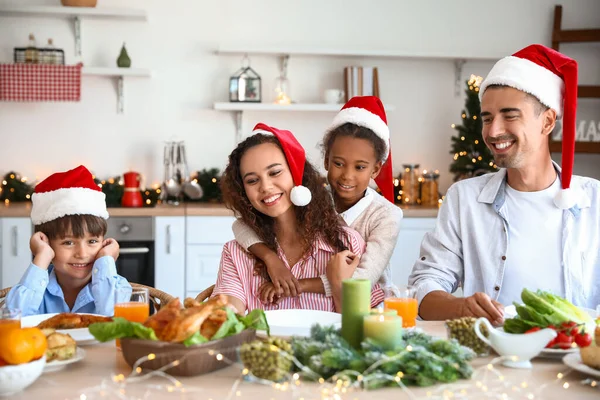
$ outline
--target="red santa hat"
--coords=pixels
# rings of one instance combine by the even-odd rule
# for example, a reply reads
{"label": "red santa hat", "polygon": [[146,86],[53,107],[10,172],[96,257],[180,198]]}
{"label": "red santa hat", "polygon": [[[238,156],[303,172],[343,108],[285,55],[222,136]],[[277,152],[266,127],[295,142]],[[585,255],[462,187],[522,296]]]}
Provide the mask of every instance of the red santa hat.
{"label": "red santa hat", "polygon": [[574,159],[578,72],[578,66],[576,61],[554,50],[539,44],[533,44],[508,57],[503,58],[497,62],[481,85],[479,95],[481,99],[487,87],[491,85],[502,85],[509,86],[530,94],[537,98],[541,103],[556,111],[558,119],[562,118],[562,166],[561,181],[562,189],[554,200],[556,207],[563,209],[569,209],[577,203],[577,196],[570,188]]}
{"label": "red santa hat", "polygon": [[357,96],[350,99],[336,116],[328,129],[330,131],[347,123],[349,123],[370,129],[377,136],[382,139],[385,145],[385,151],[386,157],[383,161],[383,165],[379,175],[375,178],[375,182],[386,199],[393,203],[394,199],[393,174],[391,153],[390,146],[390,134],[384,107],[380,99],[374,96]]}
{"label": "red santa hat", "polygon": [[267,125],[263,123],[258,123],[254,128],[252,134],[259,134],[274,135],[278,140],[282,148],[289,166],[295,186],[291,191],[290,198],[293,204],[297,206],[305,206],[311,202],[312,195],[309,189],[302,185],[304,170],[306,159],[305,151],[301,145],[290,131],[278,129]]}
{"label": "red santa hat", "polygon": [[77,168],[64,172],[55,173],[38,184],[32,196],[32,206],[31,217],[33,224],[37,225],[57,219],[67,215],[91,215],[106,219],[109,217],[106,206],[105,195],[94,181],[93,176],[86,167],[81,165]]}

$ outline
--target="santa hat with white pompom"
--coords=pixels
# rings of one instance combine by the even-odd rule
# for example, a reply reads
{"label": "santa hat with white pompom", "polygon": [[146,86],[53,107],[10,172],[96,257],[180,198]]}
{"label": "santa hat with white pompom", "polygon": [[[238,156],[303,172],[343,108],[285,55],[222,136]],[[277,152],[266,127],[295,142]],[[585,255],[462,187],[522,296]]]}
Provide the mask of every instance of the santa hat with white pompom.
{"label": "santa hat with white pompom", "polygon": [[510,56],[503,58],[496,63],[481,85],[479,95],[481,99],[486,89],[491,85],[502,85],[509,86],[530,94],[537,98],[541,103],[556,111],[558,119],[563,119],[562,128],[562,140],[561,183],[562,189],[553,200],[557,208],[568,209],[577,204],[577,195],[570,187],[573,169],[575,144],[575,132],[578,80],[578,66],[576,61],[554,50],[539,44],[534,44],[527,47]]}
{"label": "santa hat with white pompom", "polygon": [[293,187],[290,194],[290,198],[293,204],[297,206],[305,206],[311,202],[312,195],[309,189],[302,185],[304,170],[306,159],[305,150],[290,131],[275,128],[259,122],[253,129],[252,134],[257,134],[274,135],[278,140],[282,148],[289,166],[295,187]]}

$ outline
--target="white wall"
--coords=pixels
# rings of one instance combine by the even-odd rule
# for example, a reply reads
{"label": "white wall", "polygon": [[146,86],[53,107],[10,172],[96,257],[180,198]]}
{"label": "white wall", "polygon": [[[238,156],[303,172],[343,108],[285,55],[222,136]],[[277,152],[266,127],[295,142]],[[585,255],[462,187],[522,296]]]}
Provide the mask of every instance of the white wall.
{"label": "white wall", "polygon": [[[533,42],[549,45],[555,0],[508,0],[501,2],[489,0],[420,1],[396,0],[289,0],[219,1],[197,0],[98,0],[99,6],[117,6],[147,9],[150,22],[84,21],[84,64],[91,66],[114,66],[121,44],[125,40],[134,66],[150,68],[155,72],[151,79],[126,79],[126,114],[116,115],[116,84],[107,78],[83,77],[81,103],[0,103],[0,174],[12,169],[32,178],[43,178],[50,173],[84,163],[100,177],[118,175],[132,168],[145,174],[148,184],[162,180],[162,142],[175,135],[186,141],[191,170],[223,166],[234,143],[234,114],[210,110],[214,101],[227,101],[228,77],[239,67],[240,57],[214,54],[219,45],[240,45],[388,50],[461,56],[482,55],[496,57],[507,55]],[[442,170],[441,189],[445,190],[452,180],[449,174],[451,123],[458,122],[465,98],[454,96],[454,65],[452,61],[318,57],[291,57],[289,71],[293,98],[299,102],[319,102],[323,89],[342,86],[342,67],[360,63],[379,67],[382,100],[397,107],[388,115],[396,173],[403,163],[418,162],[422,167]],[[51,36],[57,46],[65,49],[68,63],[75,62],[72,27],[64,20],[0,17],[0,62],[11,62],[13,47],[26,45],[30,31],[42,42]],[[320,149],[316,146],[333,113],[245,113],[244,127],[247,132],[258,120],[292,130],[307,149],[309,157],[320,165]],[[564,6],[563,28],[600,27],[600,2],[596,0],[576,0]],[[600,46],[593,44],[564,45],[563,50],[580,61],[581,83],[600,84]],[[262,75],[265,100],[269,98],[279,68],[275,57],[252,57],[252,66]],[[577,155],[576,172],[600,178],[600,155]],[[463,81],[472,73],[486,75],[493,62],[468,62],[463,69]],[[600,121],[600,100],[584,100],[584,117]],[[0,4],[58,4],[59,0],[0,0]]]}

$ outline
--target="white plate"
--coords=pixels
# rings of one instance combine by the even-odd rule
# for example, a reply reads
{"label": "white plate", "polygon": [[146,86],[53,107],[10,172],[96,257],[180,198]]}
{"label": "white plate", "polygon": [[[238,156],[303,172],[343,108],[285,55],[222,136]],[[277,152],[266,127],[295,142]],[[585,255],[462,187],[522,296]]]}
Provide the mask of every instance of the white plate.
{"label": "white plate", "polygon": [[[79,328],[77,329],[61,329],[56,332],[68,334],[76,341],[78,346],[98,343],[97,341],[89,331],[88,328]],[[42,314],[23,317],[22,316],[21,321],[22,327],[33,327],[37,326],[40,322],[44,321],[58,314],[59,313],[49,313],[47,314]],[[89,315],[93,315],[102,316],[97,314],[87,314]]]}
{"label": "white plate", "polygon": [[270,328],[270,332],[272,336],[280,336],[284,337],[297,336],[302,336],[306,337],[310,336],[310,329],[313,325],[318,324],[325,326],[333,325],[337,328],[341,327],[341,314],[331,312],[314,310],[294,309],[279,310],[264,311]]}
{"label": "white plate", "polygon": [[596,377],[600,378],[600,370],[594,369],[582,363],[581,357],[579,352],[575,353],[569,354],[562,359],[564,364],[573,369],[586,374]]}
{"label": "white plate", "polygon": [[68,365],[77,362],[81,360],[85,357],[85,351],[81,348],[77,347],[76,353],[72,358],[65,360],[58,360],[47,362],[44,368],[43,373],[48,373],[58,371],[64,368]]}

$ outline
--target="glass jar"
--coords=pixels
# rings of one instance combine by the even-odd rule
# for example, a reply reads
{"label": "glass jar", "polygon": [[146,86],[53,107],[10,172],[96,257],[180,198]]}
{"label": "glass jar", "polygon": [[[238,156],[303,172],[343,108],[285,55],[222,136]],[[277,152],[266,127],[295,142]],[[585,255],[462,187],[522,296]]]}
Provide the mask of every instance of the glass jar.
{"label": "glass jar", "polygon": [[420,193],[419,192],[419,185],[418,172],[419,164],[403,164],[403,171],[401,179],[402,195],[402,205],[417,205],[419,202]]}
{"label": "glass jar", "polygon": [[438,170],[432,171],[424,170],[422,175],[421,192],[421,205],[427,207],[438,207],[439,196],[438,179],[440,175]]}

